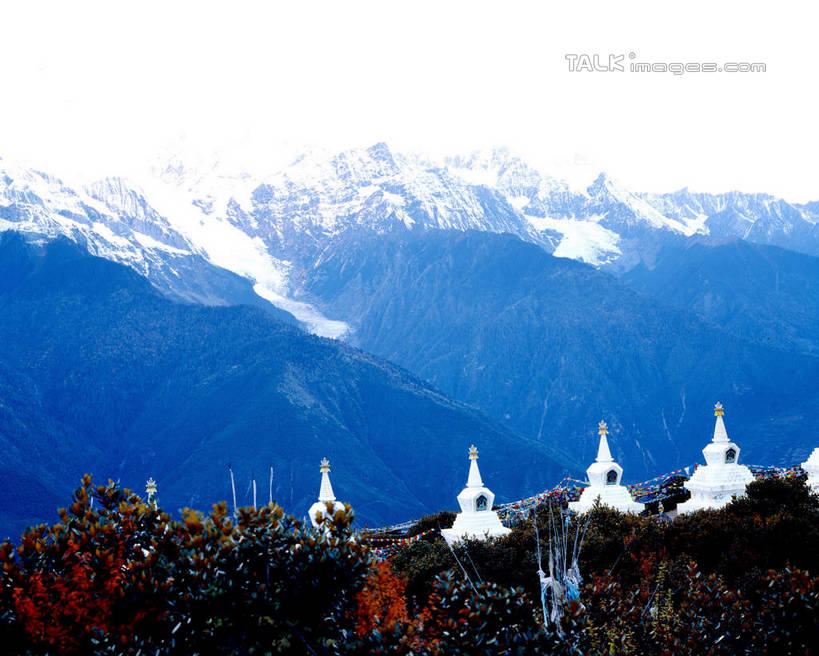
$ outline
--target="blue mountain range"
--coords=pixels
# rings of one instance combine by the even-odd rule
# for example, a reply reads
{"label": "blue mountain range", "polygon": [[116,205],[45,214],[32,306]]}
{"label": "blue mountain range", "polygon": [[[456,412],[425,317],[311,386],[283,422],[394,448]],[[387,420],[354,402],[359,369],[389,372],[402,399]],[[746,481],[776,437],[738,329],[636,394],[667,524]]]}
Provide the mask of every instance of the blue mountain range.
{"label": "blue mountain range", "polygon": [[572,185],[500,150],[435,161],[380,145],[337,153],[304,153],[283,169],[263,175],[171,160],[140,181],[113,177],[80,187],[67,184],[56,176],[0,159],[0,470],[10,492],[0,504],[0,526],[16,531],[22,524],[49,519],[85,470],[139,489],[149,475],[159,480],[162,499],[171,509],[229,498],[227,462],[237,474],[239,503],[248,503],[251,476],[263,501],[272,462],[275,498],[299,515],[316,497],[318,459],[330,457],[338,496],[355,504],[361,523],[394,522],[453,505],[464,476],[466,448],[474,441],[482,451],[481,466],[499,501],[534,494],[569,474],[579,477],[595,454],[597,421],[608,421],[612,450],[630,483],[696,462],[710,434],[713,403],[723,401],[730,436],[740,444],[744,463],[789,465],[802,461],[817,441],[808,428],[818,406],[819,214],[816,203],[795,204],[766,194],[677,192],[655,195],[630,190],[603,173]]}

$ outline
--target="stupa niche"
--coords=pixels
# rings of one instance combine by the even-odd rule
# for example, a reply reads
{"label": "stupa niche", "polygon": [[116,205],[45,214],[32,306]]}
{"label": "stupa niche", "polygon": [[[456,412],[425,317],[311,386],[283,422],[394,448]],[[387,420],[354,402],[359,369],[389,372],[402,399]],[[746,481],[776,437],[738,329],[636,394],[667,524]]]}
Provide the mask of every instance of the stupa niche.
{"label": "stupa niche", "polygon": [[677,509],[680,514],[699,510],[720,508],[730,502],[733,496],[742,496],[745,492],[747,484],[755,479],[747,466],[737,464],[741,448],[729,439],[723,420],[724,412],[722,404],[718,402],[715,406],[715,427],[712,441],[702,450],[707,465],[698,467],[685,486],[692,494],[689,500],[678,505]]}
{"label": "stupa niche", "polygon": [[599,498],[600,503],[623,512],[638,513],[644,511],[644,504],[634,501],[628,489],[621,484],[623,468],[612,458],[607,439],[608,428],[605,422],[601,421],[598,426],[598,430],[600,438],[597,457],[587,470],[589,486],[583,490],[578,501],[569,503],[569,509],[581,513],[589,510]]}
{"label": "stupa niche", "polygon": [[495,494],[484,486],[477,463],[478,451],[473,444],[469,450],[470,467],[466,486],[457,497],[461,510],[458,514],[451,528],[441,530],[442,535],[450,544],[464,538],[471,538],[484,539],[506,535],[511,530],[503,526],[496,512],[492,510]]}

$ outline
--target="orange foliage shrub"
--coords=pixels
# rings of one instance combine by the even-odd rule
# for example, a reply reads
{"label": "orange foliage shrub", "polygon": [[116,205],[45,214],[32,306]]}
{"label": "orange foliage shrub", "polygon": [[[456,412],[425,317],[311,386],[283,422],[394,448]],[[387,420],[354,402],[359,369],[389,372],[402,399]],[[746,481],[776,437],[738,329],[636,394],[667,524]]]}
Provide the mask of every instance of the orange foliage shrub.
{"label": "orange foliage shrub", "polygon": [[392,631],[398,623],[408,623],[408,616],[406,602],[406,581],[400,576],[392,571],[387,563],[376,563],[367,579],[366,585],[358,594],[356,598],[356,619],[355,630],[360,637],[375,631]]}
{"label": "orange foliage shrub", "polygon": [[50,572],[36,572],[27,582],[27,586],[14,588],[15,611],[25,631],[61,654],[74,653],[85,640],[96,633],[105,634],[112,631],[112,602],[117,596],[120,576],[117,570],[122,564],[121,560],[113,561],[112,566],[108,571],[95,574],[84,556],[78,555],[70,566],[60,575]]}
{"label": "orange foliage shrub", "polygon": [[[85,476],[70,508],[60,512],[63,522],[48,528],[44,525],[31,529],[22,536],[21,544],[17,549],[18,562],[11,562],[12,549],[4,548],[4,577],[12,587],[12,603],[19,625],[34,643],[60,654],[76,653],[91,642],[104,636],[113,636],[123,645],[133,637],[133,629],[150,614],[155,617],[160,615],[149,597],[142,597],[141,608],[123,604],[126,588],[142,567],[126,546],[134,542],[137,526],[133,519],[135,508],[125,512],[117,525],[99,522],[100,515],[91,510],[90,495],[91,481],[89,476]],[[21,564],[30,569],[27,574],[20,570]],[[131,588],[141,593],[142,586],[137,585]],[[69,516],[74,517],[74,525],[69,525]],[[112,488],[99,488],[109,493]]]}

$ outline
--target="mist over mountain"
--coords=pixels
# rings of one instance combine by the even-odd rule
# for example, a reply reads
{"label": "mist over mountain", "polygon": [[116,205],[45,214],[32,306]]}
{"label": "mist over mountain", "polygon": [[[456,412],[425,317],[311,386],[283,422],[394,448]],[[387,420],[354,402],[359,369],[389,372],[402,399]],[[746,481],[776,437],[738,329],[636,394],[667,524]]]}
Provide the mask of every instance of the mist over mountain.
{"label": "mist over mountain", "polygon": [[63,501],[86,471],[103,483],[109,476],[140,492],[149,475],[159,481],[162,504],[172,512],[185,505],[207,510],[213,502],[230,498],[228,462],[236,473],[240,505],[251,503],[248,488],[252,471],[257,477],[260,503],[267,500],[268,466],[274,466],[274,498],[297,515],[303,514],[318,494],[320,458],[331,458],[336,495],[355,507],[360,525],[400,521],[451,505],[467,474],[466,448],[474,442],[481,451],[483,472],[501,499],[514,499],[559,480],[568,464],[546,448],[492,422],[473,409],[448,399],[402,369],[338,342],[314,337],[252,307],[214,307],[174,303],[161,296],[146,280],[124,266],[90,256],[65,240],[34,246],[13,232],[0,238],[0,432],[0,476],[10,485],[0,507],[0,528],[12,533],[28,523],[52,520],[58,500]]}

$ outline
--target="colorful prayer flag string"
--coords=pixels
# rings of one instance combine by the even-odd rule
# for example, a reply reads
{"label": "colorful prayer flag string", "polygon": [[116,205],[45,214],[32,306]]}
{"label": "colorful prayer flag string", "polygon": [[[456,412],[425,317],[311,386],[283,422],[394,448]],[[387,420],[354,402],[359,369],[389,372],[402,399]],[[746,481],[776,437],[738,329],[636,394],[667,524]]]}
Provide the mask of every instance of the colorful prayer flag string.
{"label": "colorful prayer flag string", "polygon": [[[498,506],[496,510],[504,525],[510,526],[527,516],[531,508],[549,500],[561,504],[577,500],[587,483],[566,477],[555,487],[530,497]],[[680,494],[683,484],[697,468],[696,464],[692,466],[681,468],[642,482],[626,486],[636,501],[643,503],[650,503],[663,500]],[[430,529],[410,537],[397,537],[366,535],[362,538],[370,547],[371,553],[381,561],[387,558],[397,549],[438,531]],[[775,478],[789,479],[806,477],[806,473],[799,465],[784,467],[748,465],[748,467],[756,479]],[[404,523],[392,529],[407,530],[416,523],[413,521]]]}

